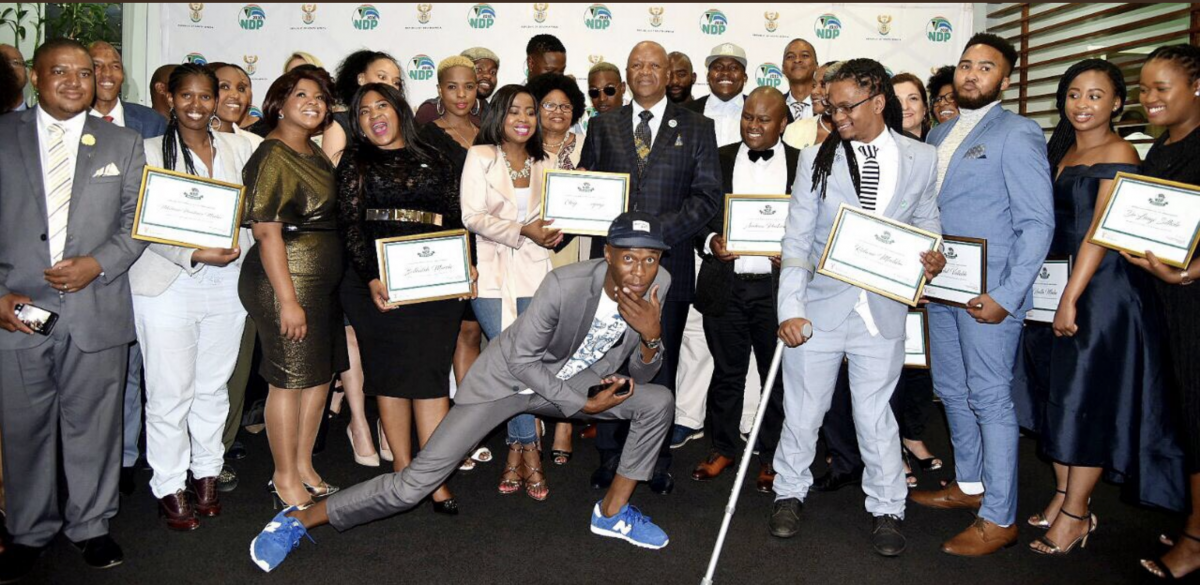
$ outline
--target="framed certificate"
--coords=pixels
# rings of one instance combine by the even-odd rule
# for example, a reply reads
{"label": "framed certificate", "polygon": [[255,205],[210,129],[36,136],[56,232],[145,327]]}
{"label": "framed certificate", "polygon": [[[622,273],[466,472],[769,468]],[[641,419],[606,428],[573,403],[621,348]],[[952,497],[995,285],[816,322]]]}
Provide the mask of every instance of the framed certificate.
{"label": "framed certificate", "polygon": [[917,305],[926,281],[924,267],[921,263],[920,253],[937,249],[942,239],[937,234],[869,213],[843,203],[840,207],[817,271],[819,273],[914,307]]}
{"label": "framed certificate", "polygon": [[245,187],[150,166],[145,166],[131,235],[135,239],[191,248],[235,248],[238,244],[238,228],[241,224]]}
{"label": "framed certificate", "polygon": [[725,196],[723,237],[726,249],[730,252],[746,256],[773,256],[781,254],[781,243],[784,233],[790,195],[744,195],[728,194]]}
{"label": "framed certificate", "polygon": [[445,299],[458,298],[471,293],[473,285],[470,274],[470,244],[467,231],[459,229],[412,236],[388,238],[376,240],[380,277],[388,293],[391,306],[405,305]]}
{"label": "framed certificate", "polygon": [[946,259],[946,264],[941,273],[927,284],[924,295],[931,301],[963,308],[970,299],[987,292],[987,242],[983,239],[946,235],[943,238],[943,254]]}
{"label": "framed certificate", "polygon": [[1045,260],[1033,285],[1033,307],[1026,315],[1026,321],[1048,323],[1053,323],[1058,306],[1069,279],[1072,267],[1072,258],[1068,256],[1050,256]]}
{"label": "framed certificate", "polygon": [[905,329],[904,367],[914,369],[930,369],[929,336],[927,313],[925,309],[912,309],[907,313]]}
{"label": "framed certificate", "polygon": [[1200,186],[1180,183],[1122,172],[1116,175],[1103,215],[1090,240],[1094,244],[1122,251],[1141,257],[1148,249],[1164,263],[1179,268],[1186,268],[1195,251],[1200,230]]}
{"label": "framed certificate", "polygon": [[541,219],[555,221],[551,227],[565,233],[585,235],[607,235],[610,224],[615,218],[628,209],[630,175],[626,173],[610,173],[583,171],[548,170],[544,172]]}

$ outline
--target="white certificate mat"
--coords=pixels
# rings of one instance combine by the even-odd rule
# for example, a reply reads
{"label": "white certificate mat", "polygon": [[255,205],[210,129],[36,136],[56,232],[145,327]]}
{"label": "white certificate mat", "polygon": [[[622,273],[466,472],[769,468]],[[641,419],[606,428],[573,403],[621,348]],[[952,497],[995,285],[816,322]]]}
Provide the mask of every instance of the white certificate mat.
{"label": "white certificate mat", "polygon": [[907,314],[905,328],[904,367],[915,369],[926,369],[930,368],[929,343],[929,336],[927,318],[927,312],[923,309],[912,309]]}
{"label": "white certificate mat", "polygon": [[941,237],[933,233],[886,218],[874,215],[843,203],[840,207],[818,269],[819,273],[915,307],[925,284],[925,271],[919,253],[937,249],[941,242]]}
{"label": "white certificate mat", "polygon": [[550,227],[566,233],[585,235],[607,235],[609,227],[613,220],[628,209],[630,175],[626,173],[607,173],[580,171],[546,170],[544,174],[542,201],[542,220],[555,220]]}
{"label": "white certificate mat", "polygon": [[725,241],[725,248],[730,252],[747,256],[772,256],[781,254],[781,241],[784,235],[789,199],[789,195],[743,195],[727,194],[725,198],[725,219],[722,237]]}
{"label": "white certificate mat", "polygon": [[147,166],[144,170],[131,236],[135,239],[192,248],[236,248],[243,205],[244,186],[207,179],[159,168]]}
{"label": "white certificate mat", "polygon": [[1053,323],[1059,303],[1068,282],[1071,271],[1071,257],[1052,257],[1045,260],[1036,278],[1032,289],[1033,297],[1033,308],[1026,314],[1026,321]]}
{"label": "white certificate mat", "polygon": [[376,241],[381,279],[388,293],[391,305],[402,305],[460,297],[471,293],[470,260],[469,239],[465,230],[454,230],[422,235],[381,239]]}
{"label": "white certificate mat", "polygon": [[944,235],[942,250],[947,262],[941,273],[926,285],[924,295],[932,301],[944,304],[965,308],[969,300],[986,292],[987,272],[987,240]]}
{"label": "white certificate mat", "polygon": [[1174,267],[1185,268],[1193,256],[1200,233],[1200,187],[1138,175],[1117,173],[1105,211],[1091,238],[1092,243],[1125,252],[1141,257],[1148,249],[1163,262]]}

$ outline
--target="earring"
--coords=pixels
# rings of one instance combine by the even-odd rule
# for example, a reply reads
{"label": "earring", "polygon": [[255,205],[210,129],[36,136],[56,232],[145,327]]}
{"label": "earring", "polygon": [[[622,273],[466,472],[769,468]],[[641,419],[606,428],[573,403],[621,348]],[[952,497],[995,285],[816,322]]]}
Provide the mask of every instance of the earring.
{"label": "earring", "polygon": [[444,106],[442,100],[439,95],[436,101],[435,108],[438,115],[440,117],[445,115],[445,111]]}
{"label": "earring", "polygon": [[221,121],[218,116],[214,115],[210,119],[209,125],[210,130],[214,130],[219,129],[220,125],[221,125]]}
{"label": "earring", "polygon": [[282,120],[283,118],[284,120],[284,115],[281,111],[278,115],[278,119]]}

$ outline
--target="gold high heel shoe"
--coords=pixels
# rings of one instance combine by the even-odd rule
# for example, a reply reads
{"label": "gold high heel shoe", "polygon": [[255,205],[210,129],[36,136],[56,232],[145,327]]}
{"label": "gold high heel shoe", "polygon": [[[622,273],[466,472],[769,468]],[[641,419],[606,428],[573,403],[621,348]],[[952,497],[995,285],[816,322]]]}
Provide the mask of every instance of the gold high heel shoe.
{"label": "gold high heel shoe", "polygon": [[[505,495],[509,495],[517,492],[524,483],[525,479],[521,476],[520,469],[524,464],[523,459],[515,465],[506,465],[505,471],[499,484],[499,492]],[[519,443],[509,444],[509,452],[523,453],[524,449]],[[508,474],[516,475],[516,479],[507,479],[503,476]]]}
{"label": "gold high heel shoe", "polygon": [[[266,485],[268,493],[272,496],[273,510],[285,509],[294,505],[285,501],[279,493],[272,479]],[[315,502],[311,499],[306,502],[295,506],[300,509],[305,509],[315,504]],[[307,491],[309,489],[307,485],[305,485]]]}
{"label": "gold high heel shoe", "polygon": [[[1098,520],[1096,516],[1089,512],[1085,512],[1085,516],[1078,516],[1070,513],[1065,510],[1060,509],[1060,513],[1070,518],[1089,521],[1089,526],[1087,531],[1082,535],[1063,548],[1059,546],[1044,536],[1038,538],[1031,544],[1030,548],[1036,553],[1048,556],[1063,556],[1068,554],[1078,545],[1081,549],[1086,547],[1088,539],[1096,529],[1098,524]],[[1049,550],[1042,550],[1034,547],[1033,544],[1040,544]]]}
{"label": "gold high heel shoe", "polygon": [[307,492],[315,499],[324,498],[340,491],[340,488],[325,481],[322,481],[318,486],[312,486],[305,482],[303,484]]}

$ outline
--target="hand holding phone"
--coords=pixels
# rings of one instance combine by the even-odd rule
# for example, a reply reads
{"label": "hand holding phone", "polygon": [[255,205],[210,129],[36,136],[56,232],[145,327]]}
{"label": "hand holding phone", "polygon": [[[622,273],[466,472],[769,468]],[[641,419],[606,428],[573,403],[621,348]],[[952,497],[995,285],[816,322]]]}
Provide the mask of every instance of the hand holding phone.
{"label": "hand holding phone", "polygon": [[23,323],[17,316],[17,308],[23,304],[27,304],[32,302],[30,298],[26,296],[14,293],[11,293],[0,298],[0,329],[10,332],[20,332],[26,334],[32,334],[33,330]]}
{"label": "hand holding phone", "polygon": [[19,321],[33,332],[46,336],[50,335],[60,315],[55,313],[28,303],[22,303],[15,305],[14,310],[17,320]]}

